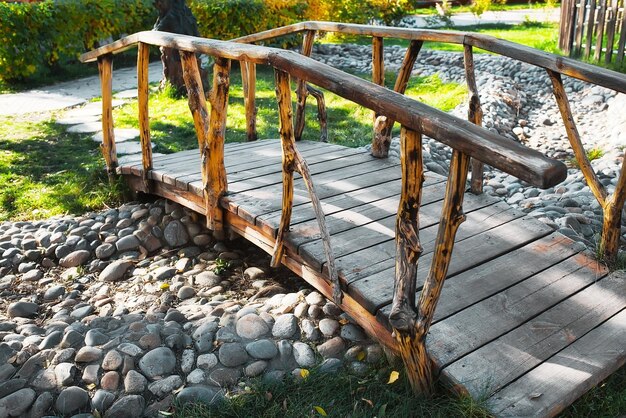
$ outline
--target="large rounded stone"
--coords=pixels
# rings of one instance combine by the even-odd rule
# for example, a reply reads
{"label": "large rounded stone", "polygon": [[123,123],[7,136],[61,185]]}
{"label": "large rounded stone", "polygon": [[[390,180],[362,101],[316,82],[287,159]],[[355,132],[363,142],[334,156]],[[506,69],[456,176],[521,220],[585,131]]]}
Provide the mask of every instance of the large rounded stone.
{"label": "large rounded stone", "polygon": [[300,342],[295,342],[293,345],[293,354],[296,362],[300,367],[307,368],[313,367],[315,365],[316,361],[315,355],[313,349],[308,345],[304,343]]}
{"label": "large rounded stone", "polygon": [[165,228],[164,232],[164,237],[166,241],[170,247],[175,247],[184,245],[189,241],[189,237],[184,225],[178,220],[172,220]]}
{"label": "large rounded stone", "polygon": [[246,350],[250,356],[256,359],[261,359],[268,360],[274,358],[278,354],[278,350],[276,346],[272,341],[265,339],[261,340],[255,341],[246,345]]}
{"label": "large rounded stone", "polygon": [[61,259],[59,263],[61,267],[71,268],[72,267],[76,267],[82,265],[88,261],[90,257],[90,252],[86,250],[77,250],[79,251],[74,251],[69,254]]}
{"label": "large rounded stone", "polygon": [[322,344],[317,347],[319,353],[325,358],[341,358],[345,349],[345,343],[341,337],[335,337]]}
{"label": "large rounded stone", "polygon": [[138,418],[142,417],[145,409],[145,401],[142,395],[128,395],[120,398],[107,410],[104,416],[106,418]]}
{"label": "large rounded stone", "polygon": [[34,401],[36,396],[35,390],[28,388],[24,388],[0,399],[0,416],[20,416],[25,413]]}
{"label": "large rounded stone", "polygon": [[118,251],[121,252],[133,250],[137,249],[141,245],[137,237],[133,235],[128,235],[119,239],[115,244]]}
{"label": "large rounded stone", "polygon": [[138,372],[134,370],[130,370],[126,375],[124,382],[124,386],[126,393],[133,394],[139,394],[143,393],[146,387],[147,383],[147,379],[143,375]]}
{"label": "large rounded stone", "polygon": [[152,383],[148,386],[148,390],[154,395],[161,398],[172,392],[183,384],[183,381],[181,377],[177,375],[173,375],[166,378],[156,381]]}
{"label": "large rounded stone", "polygon": [[202,287],[206,287],[211,288],[220,284],[223,279],[212,271],[204,271],[195,276],[194,283],[197,286]]}
{"label": "large rounded stone", "polygon": [[226,343],[221,346],[219,350],[218,355],[220,361],[224,366],[231,367],[235,367],[244,364],[248,359],[248,355],[246,351],[243,346],[239,343]]}
{"label": "large rounded stone", "polygon": [[274,337],[282,339],[288,339],[292,338],[298,329],[297,318],[292,314],[286,314],[278,317],[275,321],[274,325],[272,329],[272,333]]}
{"label": "large rounded stone", "polygon": [[179,392],[176,399],[182,405],[189,403],[202,403],[206,405],[214,405],[220,402],[223,398],[222,392],[217,388],[210,386],[195,386],[191,387],[187,387]]}
{"label": "large rounded stone", "polygon": [[129,269],[133,266],[133,263],[128,261],[122,260],[116,260],[107,266],[99,275],[99,280],[106,282],[113,282],[121,280]]}
{"label": "large rounded stone", "polygon": [[255,314],[250,314],[242,316],[237,322],[236,329],[237,333],[240,337],[253,340],[264,336],[270,332],[270,329],[267,323],[259,316]]}
{"label": "large rounded stone", "polygon": [[73,386],[62,390],[57,399],[55,405],[57,411],[64,415],[71,415],[86,409],[89,403],[89,397],[88,392],[79,387]]}
{"label": "large rounded stone", "polygon": [[38,315],[39,305],[31,302],[20,301],[10,304],[8,308],[8,316],[12,318],[17,317],[32,318]]}
{"label": "large rounded stone", "polygon": [[115,245],[114,245],[110,243],[103,243],[95,249],[95,254],[98,259],[106,259],[110,257],[115,253],[116,249]]}
{"label": "large rounded stone", "polygon": [[112,405],[115,399],[115,395],[113,393],[100,389],[95,392],[95,393],[91,401],[91,405],[93,410],[97,410],[101,415]]}
{"label": "large rounded stone", "polygon": [[153,379],[170,375],[174,370],[176,363],[176,357],[172,351],[172,350],[166,347],[160,347],[150,351],[143,356],[139,362],[139,366],[144,375],[149,378]]}

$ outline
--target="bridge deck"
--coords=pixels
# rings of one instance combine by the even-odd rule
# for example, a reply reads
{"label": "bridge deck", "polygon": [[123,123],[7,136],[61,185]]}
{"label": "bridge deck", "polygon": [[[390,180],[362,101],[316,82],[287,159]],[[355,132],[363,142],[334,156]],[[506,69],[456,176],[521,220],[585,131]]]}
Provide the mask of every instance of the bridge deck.
{"label": "bridge deck", "polygon": [[[476,397],[485,398],[491,411],[498,416],[553,416],[625,363],[626,350],[626,279],[610,274],[576,244],[549,227],[494,198],[467,194],[463,205],[468,218],[459,229],[447,280],[427,340],[428,349],[445,382]],[[387,320],[393,291],[395,247],[395,221],[400,191],[401,174],[398,163],[373,158],[366,152],[334,145],[302,141],[297,145],[310,167],[317,193],[322,203],[341,280],[347,293],[342,307],[383,344],[394,347]],[[225,157],[229,193],[222,200],[228,226],[270,253],[280,219],[282,186],[280,141],[268,140],[244,144],[226,144]],[[325,276],[325,258],[317,224],[305,186],[299,178],[295,181],[294,203],[291,231],[287,234],[285,264],[328,296],[332,293]],[[167,197],[204,214],[199,152],[194,150],[155,157],[149,192]],[[424,248],[418,271],[418,292],[429,268],[445,186],[444,177],[427,171],[420,218],[420,238]],[[141,161],[125,160],[118,169],[135,189],[144,191]]]}

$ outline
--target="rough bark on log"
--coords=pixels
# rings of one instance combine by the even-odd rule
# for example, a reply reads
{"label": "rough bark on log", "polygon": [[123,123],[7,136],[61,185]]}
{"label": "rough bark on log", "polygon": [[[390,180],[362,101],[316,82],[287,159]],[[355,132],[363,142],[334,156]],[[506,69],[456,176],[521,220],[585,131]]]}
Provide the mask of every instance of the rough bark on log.
{"label": "rough bark on log", "polygon": [[[464,45],[464,60],[466,81],[470,97],[469,97],[468,120],[478,126],[482,126],[482,122],[483,112],[481,106],[475,75],[475,69],[473,55],[472,45]],[[483,163],[473,157],[471,165],[471,170],[472,174],[471,181],[471,191],[475,194],[481,194],[483,191]]]}
{"label": "rough bark on log", "polygon": [[151,171],[153,166],[149,119],[149,111],[148,107],[149,95],[149,76],[148,72],[149,58],[149,45],[144,43],[140,43],[138,49],[138,59],[137,63],[138,79],[138,119],[142,152],[143,178],[145,189],[150,191],[150,183],[148,177],[149,172]]}
{"label": "rough bark on log", "polygon": [[[395,120],[384,116],[377,116],[374,126],[374,136],[372,144],[372,155],[378,158],[387,158],[391,139],[391,133]],[[404,59],[396,79],[394,90],[399,93],[404,94],[410,78],[413,67],[424,42],[417,40],[412,40],[406,51]]]}
{"label": "rough bark on log", "polygon": [[[296,107],[295,130],[294,134],[296,142],[297,141],[301,140],[305,125],[305,110],[308,93],[306,81],[301,79],[296,80],[297,85],[296,92],[297,100]],[[312,49],[316,32],[314,31],[306,31],[303,38],[303,42],[301,52],[302,55],[309,57],[312,53]]]}
{"label": "rough bark on log", "polygon": [[101,145],[101,150],[106,164],[109,180],[113,181],[115,177],[115,171],[118,164],[115,142],[114,131],[114,127],[112,115],[112,68],[113,58],[112,54],[107,54],[99,57],[98,62],[99,74],[101,82],[102,100],[102,119],[103,141]]}
{"label": "rough bark on log", "polygon": [[245,112],[246,114],[246,133],[247,141],[256,141],[258,138],[256,127],[257,117],[257,110],[255,98],[256,92],[256,64],[250,62],[240,61]]}

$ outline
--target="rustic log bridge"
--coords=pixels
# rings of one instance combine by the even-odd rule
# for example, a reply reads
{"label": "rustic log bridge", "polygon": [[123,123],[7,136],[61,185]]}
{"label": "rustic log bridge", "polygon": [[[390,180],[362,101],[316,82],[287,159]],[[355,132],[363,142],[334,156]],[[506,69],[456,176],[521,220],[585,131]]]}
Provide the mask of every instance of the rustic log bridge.
{"label": "rustic log bridge", "polygon": [[[565,179],[567,172],[565,165],[480,127],[481,112],[473,69],[472,47],[478,47],[546,68],[552,77],[560,107],[565,119],[573,120],[563,93],[560,73],[626,92],[626,82],[612,72],[482,35],[424,30],[414,30],[319,22],[307,22],[227,42],[158,32],[140,32],[83,55],[82,61],[98,60],[103,83],[103,97],[110,89],[112,54],[140,44],[138,64],[148,66],[145,57],[147,45],[173,48],[181,52],[184,74],[201,157],[201,202],[188,192],[179,195],[167,186],[143,184],[136,187],[176,199],[206,213],[208,227],[217,232],[231,228],[273,254],[272,265],[284,264],[317,286],[324,294],[332,298],[374,336],[402,357],[415,392],[430,393],[435,371],[425,344],[450,264],[457,229],[464,219],[463,204],[470,159],[486,163],[539,187],[551,187]],[[328,193],[328,187],[315,188],[313,171],[296,145],[290,78],[297,79],[296,98],[300,104],[308,84],[327,90],[370,109],[379,121],[381,138],[388,134],[395,120],[401,125],[402,175],[401,195],[396,220],[396,269],[390,323],[394,331],[394,339],[384,332],[377,321],[346,291],[347,278],[341,276],[334,256],[330,231],[318,193]],[[254,101],[255,65],[262,64],[274,67],[280,127],[282,166],[282,202],[279,206],[280,222],[273,237],[267,239],[260,224],[247,224],[230,212],[225,212],[228,188],[224,159],[224,148],[230,65],[232,60],[240,61],[245,88],[248,139],[256,139]],[[464,44],[467,83],[470,93],[469,121],[461,120],[402,95],[422,42],[436,41]],[[304,54],[245,44],[305,30],[305,52],[311,48],[314,32],[320,30],[373,36],[375,84],[312,60]],[[421,139],[424,134],[453,148],[453,157],[443,200],[441,216],[429,271],[416,304],[418,261],[423,250],[419,239],[421,194],[424,171],[421,154]],[[299,257],[289,245],[291,219],[294,209],[294,172],[299,173],[310,199],[325,261],[317,272],[294,261]],[[382,43],[384,37],[408,39],[411,43],[393,91],[383,87]],[[613,211],[605,222],[605,238],[612,233],[619,237],[619,213],[625,198],[626,176],[622,175],[613,198],[597,192],[606,202],[605,211]],[[213,86],[208,110],[195,53],[209,54],[215,58]],[[103,151],[109,172],[114,172],[117,164],[111,119],[110,115],[102,118],[105,131]],[[149,154],[149,131],[142,135],[143,150],[142,176],[149,179],[154,165]],[[147,92],[144,82],[140,81],[140,127],[148,127]],[[570,137],[577,137],[573,123],[566,125]],[[110,108],[110,98],[103,102],[103,112]],[[479,178],[477,168],[472,177]],[[140,79],[146,76],[140,69]],[[606,246],[607,253],[614,249]]]}

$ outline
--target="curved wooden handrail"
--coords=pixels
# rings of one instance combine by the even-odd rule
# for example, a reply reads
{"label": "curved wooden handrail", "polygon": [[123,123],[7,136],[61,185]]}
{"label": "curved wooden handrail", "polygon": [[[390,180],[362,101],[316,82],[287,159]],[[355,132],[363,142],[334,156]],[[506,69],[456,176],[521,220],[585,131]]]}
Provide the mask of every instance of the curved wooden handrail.
{"label": "curved wooden handrail", "polygon": [[538,187],[545,188],[556,185],[566,178],[567,172],[565,165],[488,130],[462,120],[405,96],[291,51],[232,42],[207,39],[155,31],[147,31],[134,34],[84,54],[80,57],[83,62],[95,61],[99,57],[117,53],[140,43],[175,48],[183,51],[203,53],[217,57],[261,64],[266,64],[324,88],[336,94],[368,108],[379,114],[392,118],[408,128],[421,132],[472,157],[513,175]]}
{"label": "curved wooden handrail", "polygon": [[626,93],[626,77],[621,73],[546,52],[488,35],[469,32],[426,29],[398,28],[379,26],[319,21],[308,21],[291,25],[233,39],[233,41],[243,43],[251,43],[270,40],[277,37],[309,30],[376,37],[441,42],[474,46],[481,49],[547,69],[575,78],[615,90],[622,93]]}

